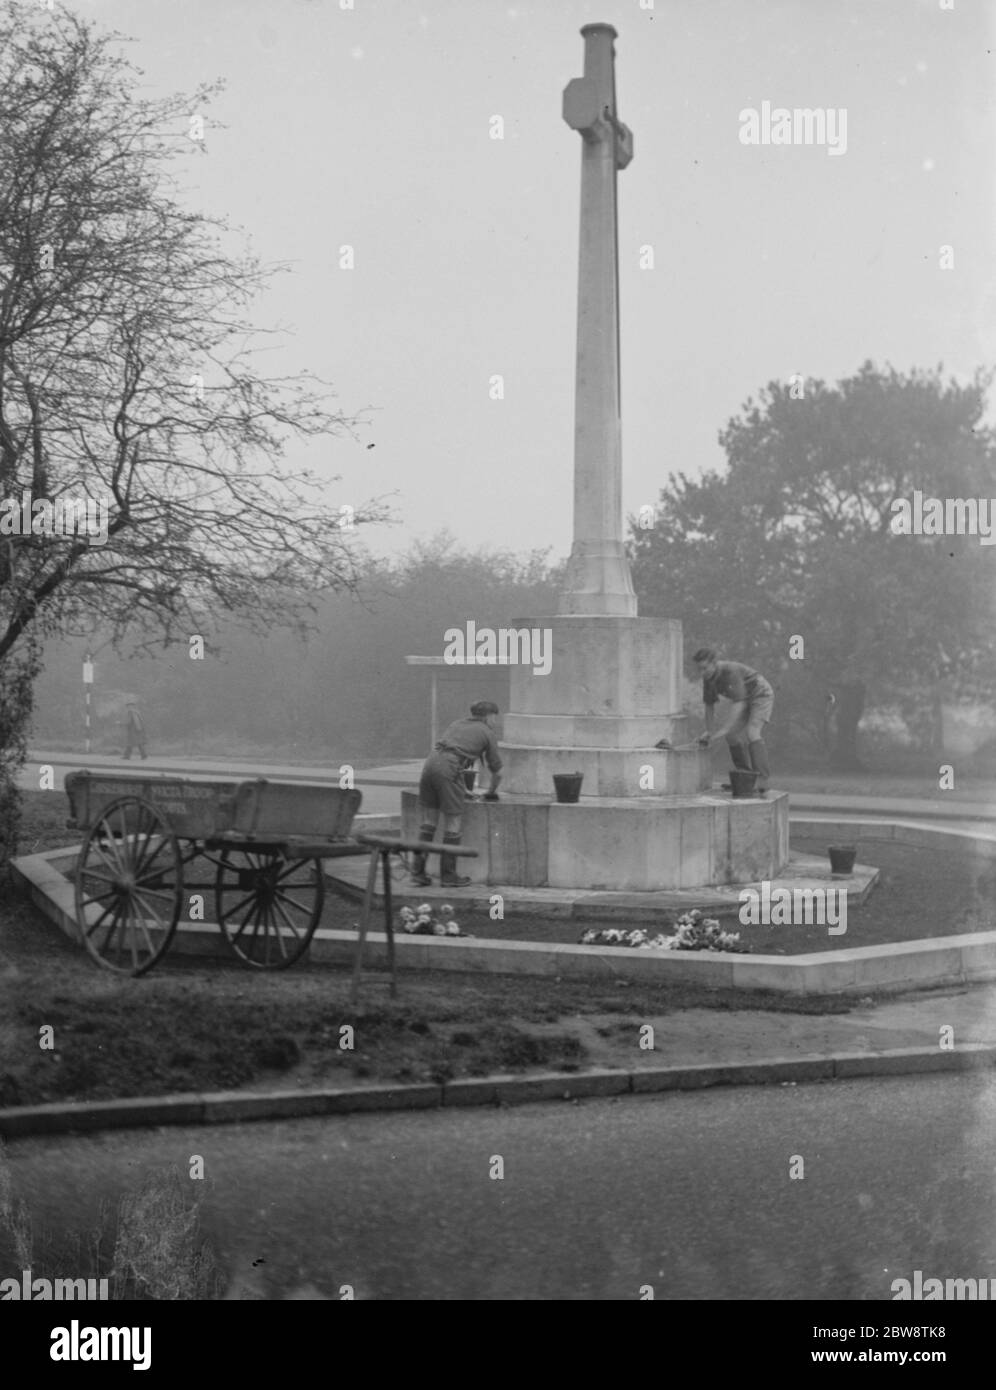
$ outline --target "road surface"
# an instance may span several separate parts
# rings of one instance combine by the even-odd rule
[[[202,1197],[203,1229],[228,1274],[230,1295],[281,1298],[303,1291],[336,1299],[347,1285],[357,1298],[403,1300],[637,1300],[649,1284],[656,1299],[891,1299],[891,1280],[923,1271],[924,1277],[996,1278],[996,1143],[996,1082],[992,1077],[946,1075],[791,1086],[749,1087],[510,1108],[370,1114],[241,1126],[113,1132],[99,1136],[15,1141],[6,1150],[16,1191],[27,1199],[36,1222],[53,1231],[94,1224],[100,1201],[113,1200],[150,1170],[174,1164]],[[191,1155],[204,1158],[204,1182],[189,1180]]]

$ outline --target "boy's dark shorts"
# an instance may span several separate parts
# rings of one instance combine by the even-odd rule
[[[435,751],[425,762],[420,779],[418,794],[420,804],[430,809],[435,809],[446,815],[460,815],[464,811],[466,802],[466,788],[463,776],[461,760],[456,754]]]

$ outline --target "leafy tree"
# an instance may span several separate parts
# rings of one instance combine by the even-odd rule
[[[694,481],[673,473],[660,495],[659,518],[653,530],[632,526],[634,578],[644,611],[680,615],[695,646],[706,638],[770,672],[780,681],[781,716],[808,707],[808,726],[815,733],[826,693],[837,696],[836,762],[844,767],[857,764],[857,733],[866,700],[897,701],[936,752],[937,710],[943,692],[976,695],[996,677],[996,656],[990,637],[994,615],[993,551],[976,536],[910,536],[895,533],[896,502],[920,491],[929,497],[989,499],[996,494],[996,438],[983,423],[990,374],[979,372],[968,385],[942,380],[942,368],[903,374],[868,363],[834,387],[815,380],[799,390],[773,381],[719,434],[729,467]],[[790,638],[804,638],[804,660],[790,660]]]
[[[0,515],[0,705],[5,743],[0,772],[4,843],[11,842],[13,793],[39,637],[89,632],[97,619],[117,642],[128,632],[152,644],[210,631],[209,617],[229,616],[262,632],[276,622],[304,624],[316,595],[356,587],[357,567],[349,536],[329,522],[330,505],[312,476],[280,466],[289,439],[348,433],[356,422],[328,409],[329,388],[313,376],[265,377],[252,367],[258,337],[246,309],[275,271],[223,249],[231,234],[225,223],[185,210],[177,201],[169,164],[182,152],[202,148],[193,135],[216,88],[204,85],[190,97],[144,100],[135,91],[140,72],[112,51],[116,38],[58,7],[51,12],[13,3],[0,19],[0,498],[105,503],[107,543],[90,534],[6,536]],[[385,516],[382,504],[370,502],[350,516],[354,526]]]

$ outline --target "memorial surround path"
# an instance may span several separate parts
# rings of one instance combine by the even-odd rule
[[[961,820],[980,830],[996,821],[996,789],[984,782],[970,783],[949,795],[923,794],[924,779],[861,775],[825,777],[807,772],[774,779],[791,793],[792,811],[828,815],[846,812],[872,817],[888,815],[931,825]],[[338,784],[338,764],[323,767],[221,757],[159,756],[153,751],[140,769],[152,775],[244,778],[267,776],[278,780]],[[363,812],[398,815],[401,790],[417,787],[422,759],[409,759],[356,770],[356,784],[363,792]],[[53,751],[33,747],[19,783],[24,790],[38,790],[40,766],[52,765],[60,793],[64,772],[84,768],[129,771],[119,755]],[[809,789],[829,779],[842,789],[827,793]],[[866,790],[880,780],[892,789],[887,795]]]

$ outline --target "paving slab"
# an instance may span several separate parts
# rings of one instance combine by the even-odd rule
[[[205,1120],[205,1099],[201,1094],[189,1093],[180,1095],[130,1098],[112,1101],[65,1102],[0,1110],[0,1138],[14,1138],[31,1134],[46,1134],[154,1126],[168,1124],[198,1124]]]
[[[225,1123],[346,1113],[357,1111],[436,1108],[442,1103],[442,1088],[437,1084],[392,1085],[388,1084],[365,1085],[350,1087],[296,1089],[266,1093],[244,1091],[213,1094],[204,1097],[203,1118],[204,1123]]]

